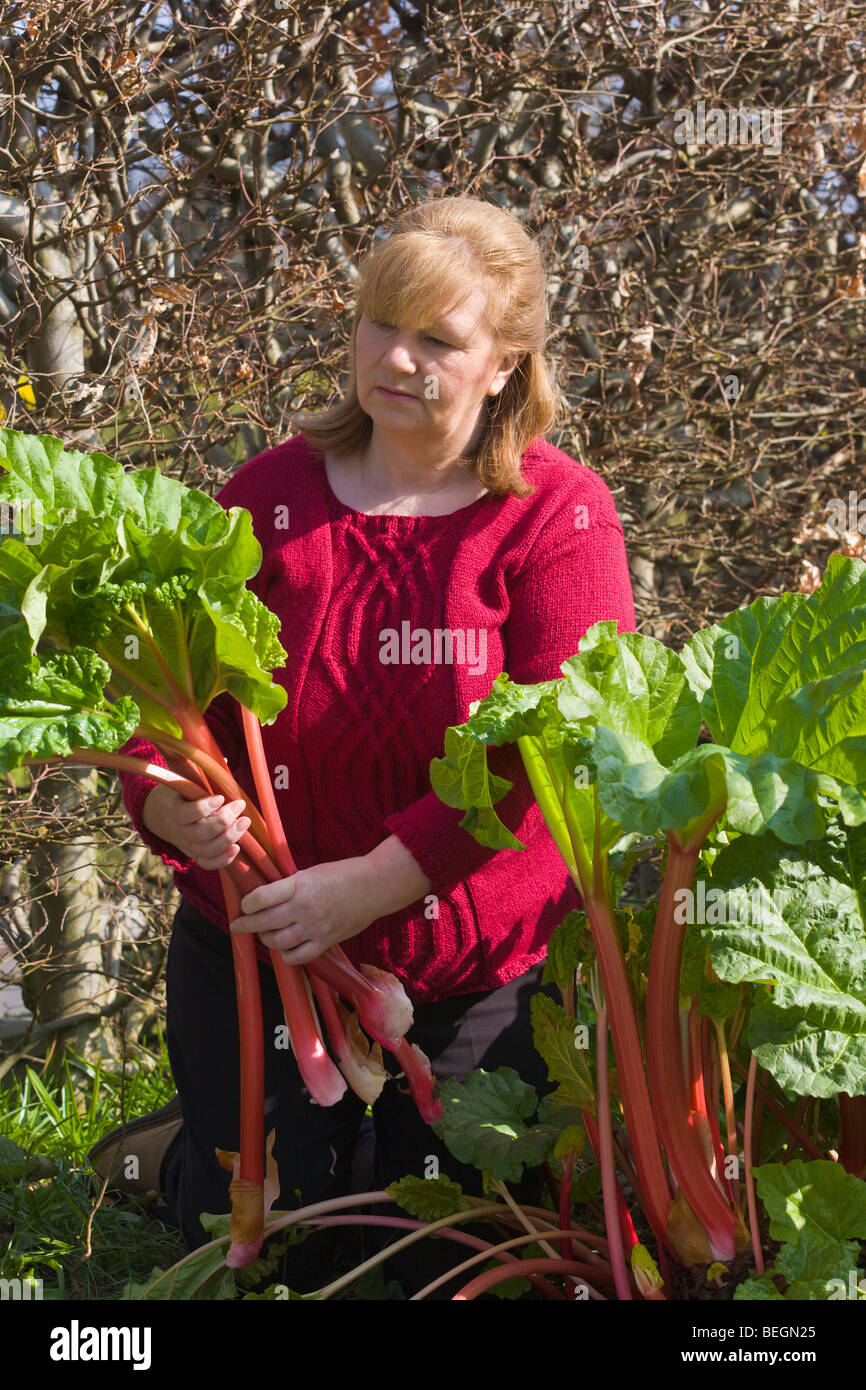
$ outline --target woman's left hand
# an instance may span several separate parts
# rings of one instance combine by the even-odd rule
[[[367,858],[359,856],[300,869],[292,876],[256,888],[242,898],[241,905],[244,915],[230,923],[231,931],[257,933],[266,947],[277,951],[288,964],[305,965],[331,947],[360,933],[381,915],[376,888],[376,877]]]

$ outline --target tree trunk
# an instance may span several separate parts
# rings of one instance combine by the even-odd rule
[[[110,1002],[114,989],[104,969],[100,924],[99,883],[93,839],[85,831],[58,842],[48,839],[30,852],[29,865],[31,901],[30,924],[33,935],[33,963],[25,969],[23,992],[26,1003],[42,1026],[67,1018],[93,1014]],[[96,769],[68,767],[47,774],[40,782],[38,796],[67,824],[81,817],[88,797],[96,791]],[[110,1020],[93,1016],[57,1029],[53,1063],[55,1069],[62,1061],[63,1050],[70,1046],[89,1059],[119,1057]]]

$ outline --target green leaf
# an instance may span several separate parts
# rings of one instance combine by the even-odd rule
[[[569,1153],[573,1150],[575,1157],[580,1157],[585,1147],[586,1139],[586,1133],[582,1126],[574,1125],[568,1125],[560,1134],[554,1147],[552,1157],[560,1161],[568,1157]]]
[[[351,1284],[333,1296],[334,1301],[405,1301],[405,1295],[399,1282],[395,1280],[386,1280],[381,1266],[376,1266],[363,1274]]]
[[[736,1287],[733,1296],[733,1301],[784,1301],[784,1296],[774,1284],[772,1273],[768,1272],[756,1279],[748,1279]]]
[[[431,760],[429,771],[432,788],[444,804],[468,810],[460,824],[480,843],[494,849],[510,848],[521,849],[526,848],[500,820],[493,809],[494,803],[502,799],[513,785],[509,780],[490,775],[487,765],[486,748],[463,725],[445,729],[445,757]]]
[[[838,1163],[827,1160],[793,1160],[789,1163],[764,1165],[754,1170],[759,1196],[770,1218],[769,1235],[775,1240],[790,1241],[806,1235],[817,1245],[843,1242],[852,1238],[866,1239],[866,1182],[851,1175]]]
[[[680,994],[683,998],[696,998],[699,1012],[703,1017],[719,1021],[733,1016],[742,1005],[745,987],[719,980],[711,965],[710,950],[713,928],[691,921],[685,931],[681,971]],[[693,887],[697,895],[699,882],[705,883],[705,892],[714,886],[702,861],[699,861]]]
[[[796,652],[785,659],[786,641],[797,634],[794,625],[804,609],[808,615],[808,598],[802,594],[786,593],[774,598],[761,597],[747,607],[731,613],[722,622],[696,632],[680,653],[690,684],[699,701],[701,716],[716,742],[743,753],[754,747],[756,752],[764,751],[768,745],[753,741],[753,730],[760,726],[769,708],[784,692],[799,664]]]
[[[759,991],[751,1008],[747,1038],[760,1066],[768,1068],[784,1091],[832,1098],[839,1090],[858,1095],[866,1092],[866,827],[847,827],[837,821],[828,827],[825,837],[792,849],[770,834],[756,840],[743,836],[721,849],[713,864],[712,883],[722,888],[732,921],[710,927],[712,966],[722,980],[767,983],[772,988]],[[749,908],[760,905],[760,915]]]
[[[590,1066],[589,1031],[586,1025],[577,1023],[563,1008],[543,993],[535,993],[530,1003],[534,1045],[545,1061],[550,1079],[559,1084],[555,1096],[557,1103],[596,1113],[597,1107],[594,1078]],[[580,1048],[577,1044],[583,1039],[588,1045]]]
[[[634,738],[651,749],[660,763],[670,763],[695,744],[701,726],[700,706],[686,679],[686,673],[676,653],[657,640],[634,633],[616,633],[616,621],[607,620],[591,627],[581,640],[578,654],[563,663],[562,669],[566,677],[558,698],[559,711],[571,722],[590,721]]]
[[[540,1136],[546,1133],[548,1138],[547,1160],[554,1157],[564,1142],[568,1148],[573,1145],[580,1153],[585,1142],[585,1132],[583,1128],[581,1109],[575,1105],[568,1102],[567,1095],[557,1090],[542,1097],[537,1109],[537,1124],[532,1128]]]
[[[688,843],[705,822],[724,808],[725,825],[743,834],[759,835],[770,829],[788,843],[798,844],[823,833],[829,813],[818,800],[839,791],[833,779],[769,752],[753,759],[714,744],[700,744],[667,768],[660,763],[646,744],[599,725],[591,752],[598,774],[598,797],[605,811],[625,828],[649,836],[661,830],[678,830],[681,843]]]
[[[50,525],[65,510],[73,510],[99,517],[119,517],[129,513],[151,529],[179,530],[182,521],[202,546],[212,545],[225,526],[226,511],[204,493],[165,476],[157,468],[126,472],[120,464],[98,451],[88,454],[67,447],[56,437],[0,428],[0,500],[26,500],[40,504],[43,525]]]
[[[430,1179],[409,1175],[390,1184],[386,1189],[389,1197],[416,1219],[432,1222],[455,1213],[466,1207],[467,1203],[460,1186],[443,1174]]]
[[[584,953],[582,942],[588,929],[588,917],[582,910],[572,909],[554,930],[549,940],[542,979],[543,984],[554,983],[563,993],[574,984],[576,970],[582,964]]]
[[[103,688],[110,675],[109,667],[88,648],[76,648],[72,652],[32,658],[25,668],[12,669],[6,676],[5,688],[0,693],[0,771],[5,772],[22,764],[26,759],[37,760],[53,756],[66,757],[76,747],[115,751],[129,740],[139,722],[139,709],[131,699],[123,697],[112,704],[106,699]]]
[[[601,1173],[597,1164],[593,1164],[580,1174],[575,1174],[572,1179],[572,1202],[577,1205],[595,1202],[601,1192],[602,1184]]]
[[[227,690],[255,713],[263,724],[271,723],[287,703],[286,690],[272,680],[271,670],[285,665],[286,653],[279,641],[280,621],[249,589],[214,581],[203,586],[197,597],[202,611],[209,621],[208,627],[199,614],[184,619],[190,627],[189,649],[197,702],[204,709],[222,690]]]
[[[459,1161],[487,1170],[499,1181],[519,1181],[524,1165],[535,1166],[548,1158],[558,1132],[549,1125],[528,1126],[525,1122],[537,1109],[537,1096],[533,1087],[523,1082],[512,1068],[502,1067],[493,1072],[476,1069],[462,1082],[450,1077],[442,1085],[443,1118],[431,1126]]]
[[[810,596],[787,593],[774,598],[762,598],[695,635],[681,655],[692,687],[700,701],[702,716],[716,740],[753,758],[769,750],[862,789],[866,775],[866,565],[853,557],[830,556],[821,586]]]
[[[776,1257],[775,1270],[786,1279],[789,1285],[808,1286],[811,1295],[823,1298],[828,1297],[827,1282],[832,1279],[841,1279],[847,1286],[849,1270],[856,1269],[861,1247],[857,1241],[827,1241],[824,1236],[819,1237],[807,1229],[801,1233],[796,1240],[783,1244]]]
[[[173,704],[160,663],[162,658],[183,688],[190,677],[193,697],[202,711],[222,690],[231,692],[267,724],[286,706],[286,691],[274,682],[270,672],[287,658],[279,640],[279,621],[245,584],[261,566],[261,547],[253,533],[251,514],[241,507],[227,511],[210,498],[154,470],[128,474],[106,456],[63,451],[61,440],[0,430],[0,482],[0,494],[35,500],[43,510],[41,534],[24,541],[9,536],[0,547],[0,656],[22,661],[22,622],[31,636],[31,655],[43,635],[62,647],[99,646],[115,668],[114,685],[137,700],[144,722],[176,734],[180,731],[171,716],[139,689],[137,682],[160,692],[168,704]]]
[[[237,1292],[234,1272],[225,1265],[226,1245],[214,1247],[207,1246],[166,1270],[154,1267],[149,1277],[142,1283],[136,1283],[131,1277],[120,1296],[122,1300],[151,1301],[223,1301],[236,1298]]]
[[[847,1173],[837,1162],[796,1160],[788,1164],[770,1164],[754,1170],[760,1197],[770,1217],[770,1237],[783,1241],[773,1268],[759,1279],[747,1281],[735,1291],[734,1300],[761,1299],[796,1301],[830,1300],[849,1296],[851,1271],[857,1275],[861,1248],[857,1237],[866,1239],[866,1183]],[[786,1280],[785,1292],[778,1291],[778,1278]]]

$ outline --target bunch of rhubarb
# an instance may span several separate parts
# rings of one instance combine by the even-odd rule
[[[143,774],[193,800],[214,792],[244,803],[251,825],[239,842],[240,855],[220,873],[229,920],[241,915],[240,898],[254,888],[297,872],[281,826],[263,752],[260,721],[273,722],[287,700],[271,673],[287,658],[278,638],[279,619],[245,586],[262,564],[249,513],[240,507],[226,511],[206,495],[152,469],[128,472],[105,455],[71,452],[56,438],[0,429],[0,511],[13,522],[0,535],[0,772],[20,766],[66,762]],[[301,968],[271,952],[294,1056],[313,1103],[334,1105],[349,1087],[369,1105],[378,1097],[387,1078],[381,1049],[392,1052],[426,1121],[438,1120],[441,1110],[428,1061],[405,1037],[413,1016],[411,1003],[396,978],[369,965],[356,969],[337,946]],[[217,1158],[231,1171],[232,1243],[226,1263],[236,1267],[254,1260],[262,1243],[265,1217],[279,1190],[270,1134],[264,1143],[264,1046],[255,937],[232,934],[242,1056],[240,1152],[217,1150]],[[226,690],[238,701],[259,805],[238,785],[203,714],[212,701]],[[158,748],[166,768],[118,752],[134,736]],[[320,1014],[336,1060],[324,1045]]]

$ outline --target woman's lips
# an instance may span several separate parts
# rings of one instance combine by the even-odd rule
[[[415,399],[411,394],[380,386],[376,388],[391,398],[402,399]]]

